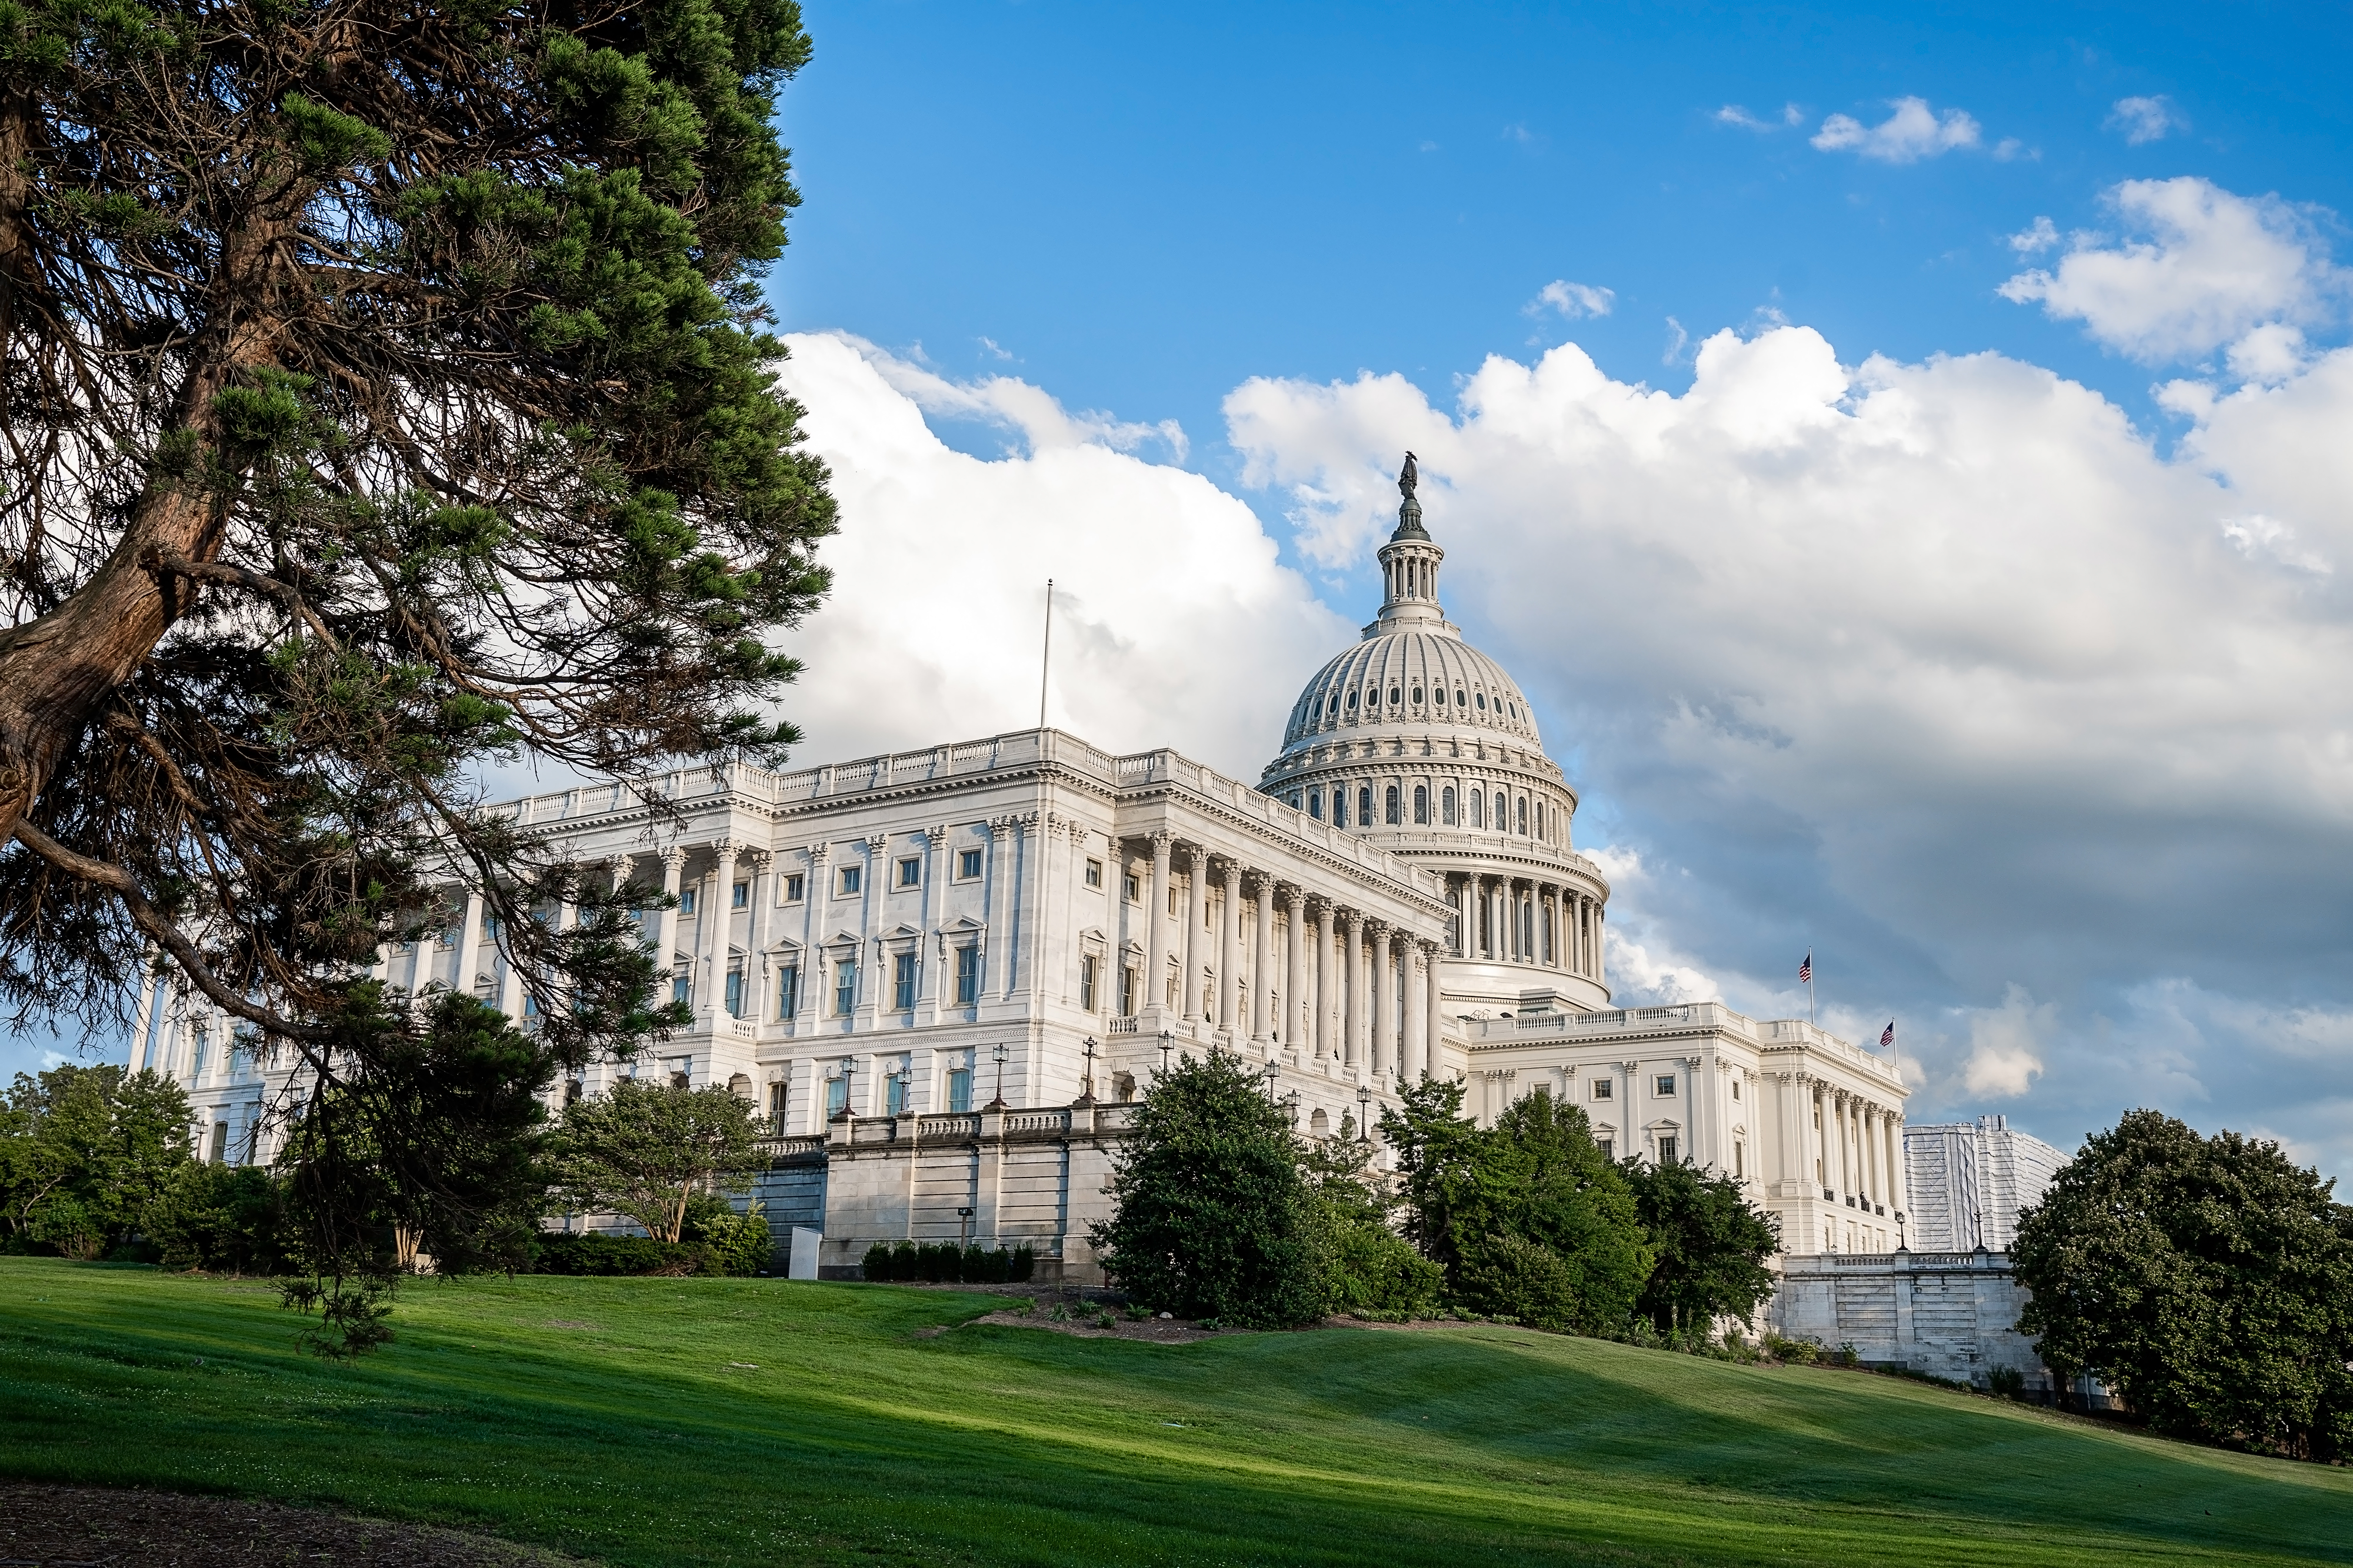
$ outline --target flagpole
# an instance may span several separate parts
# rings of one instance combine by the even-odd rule
[[[1054,590],[1054,581],[1050,578],[1047,583],[1046,603],[1041,653],[1040,700],[1039,726],[1042,731],[1046,726],[1048,688],[1050,665],[1050,636]]]

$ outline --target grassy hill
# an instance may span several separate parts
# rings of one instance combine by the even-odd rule
[[[1849,1372],[1752,1368],[1503,1328],[1229,1336],[1177,1349],[965,1323],[994,1302],[955,1293],[762,1280],[480,1279],[422,1283],[403,1294],[395,1344],[350,1367],[300,1357],[270,1287],[41,1260],[0,1259],[0,1473],[28,1478],[246,1494],[455,1524],[625,1564],[1059,1563],[1499,1563],[1529,1562],[1997,1563],[2353,1562],[2353,1473],[2180,1447],[2058,1415]]]

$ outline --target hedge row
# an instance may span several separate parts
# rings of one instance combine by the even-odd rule
[[[876,1243],[863,1258],[863,1279],[871,1281],[909,1281],[998,1283],[1029,1281],[1033,1276],[1035,1260],[1032,1248],[1026,1245],[1008,1250],[942,1244]]]

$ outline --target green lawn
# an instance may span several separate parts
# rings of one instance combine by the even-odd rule
[[[1623,1346],[1496,1328],[1232,1336],[1176,1349],[979,1326],[919,1339],[917,1331],[965,1321],[992,1303],[955,1293],[761,1280],[526,1279],[424,1282],[403,1293],[393,1345],[354,1366],[326,1364],[294,1353],[294,1322],[268,1286],[13,1258],[0,1260],[0,1472],[28,1478],[240,1493],[469,1527],[618,1563],[1162,1563],[1869,1562],[1958,1563],[2353,1560],[2353,1472],[2233,1457],[1884,1378],[1825,1371],[1745,1368]]]

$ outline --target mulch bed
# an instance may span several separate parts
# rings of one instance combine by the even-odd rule
[[[559,1568],[580,1561],[454,1531],[232,1499],[0,1480],[0,1568],[94,1568],[137,1564],[155,1568],[259,1568],[280,1564],[361,1565],[364,1568]]]

